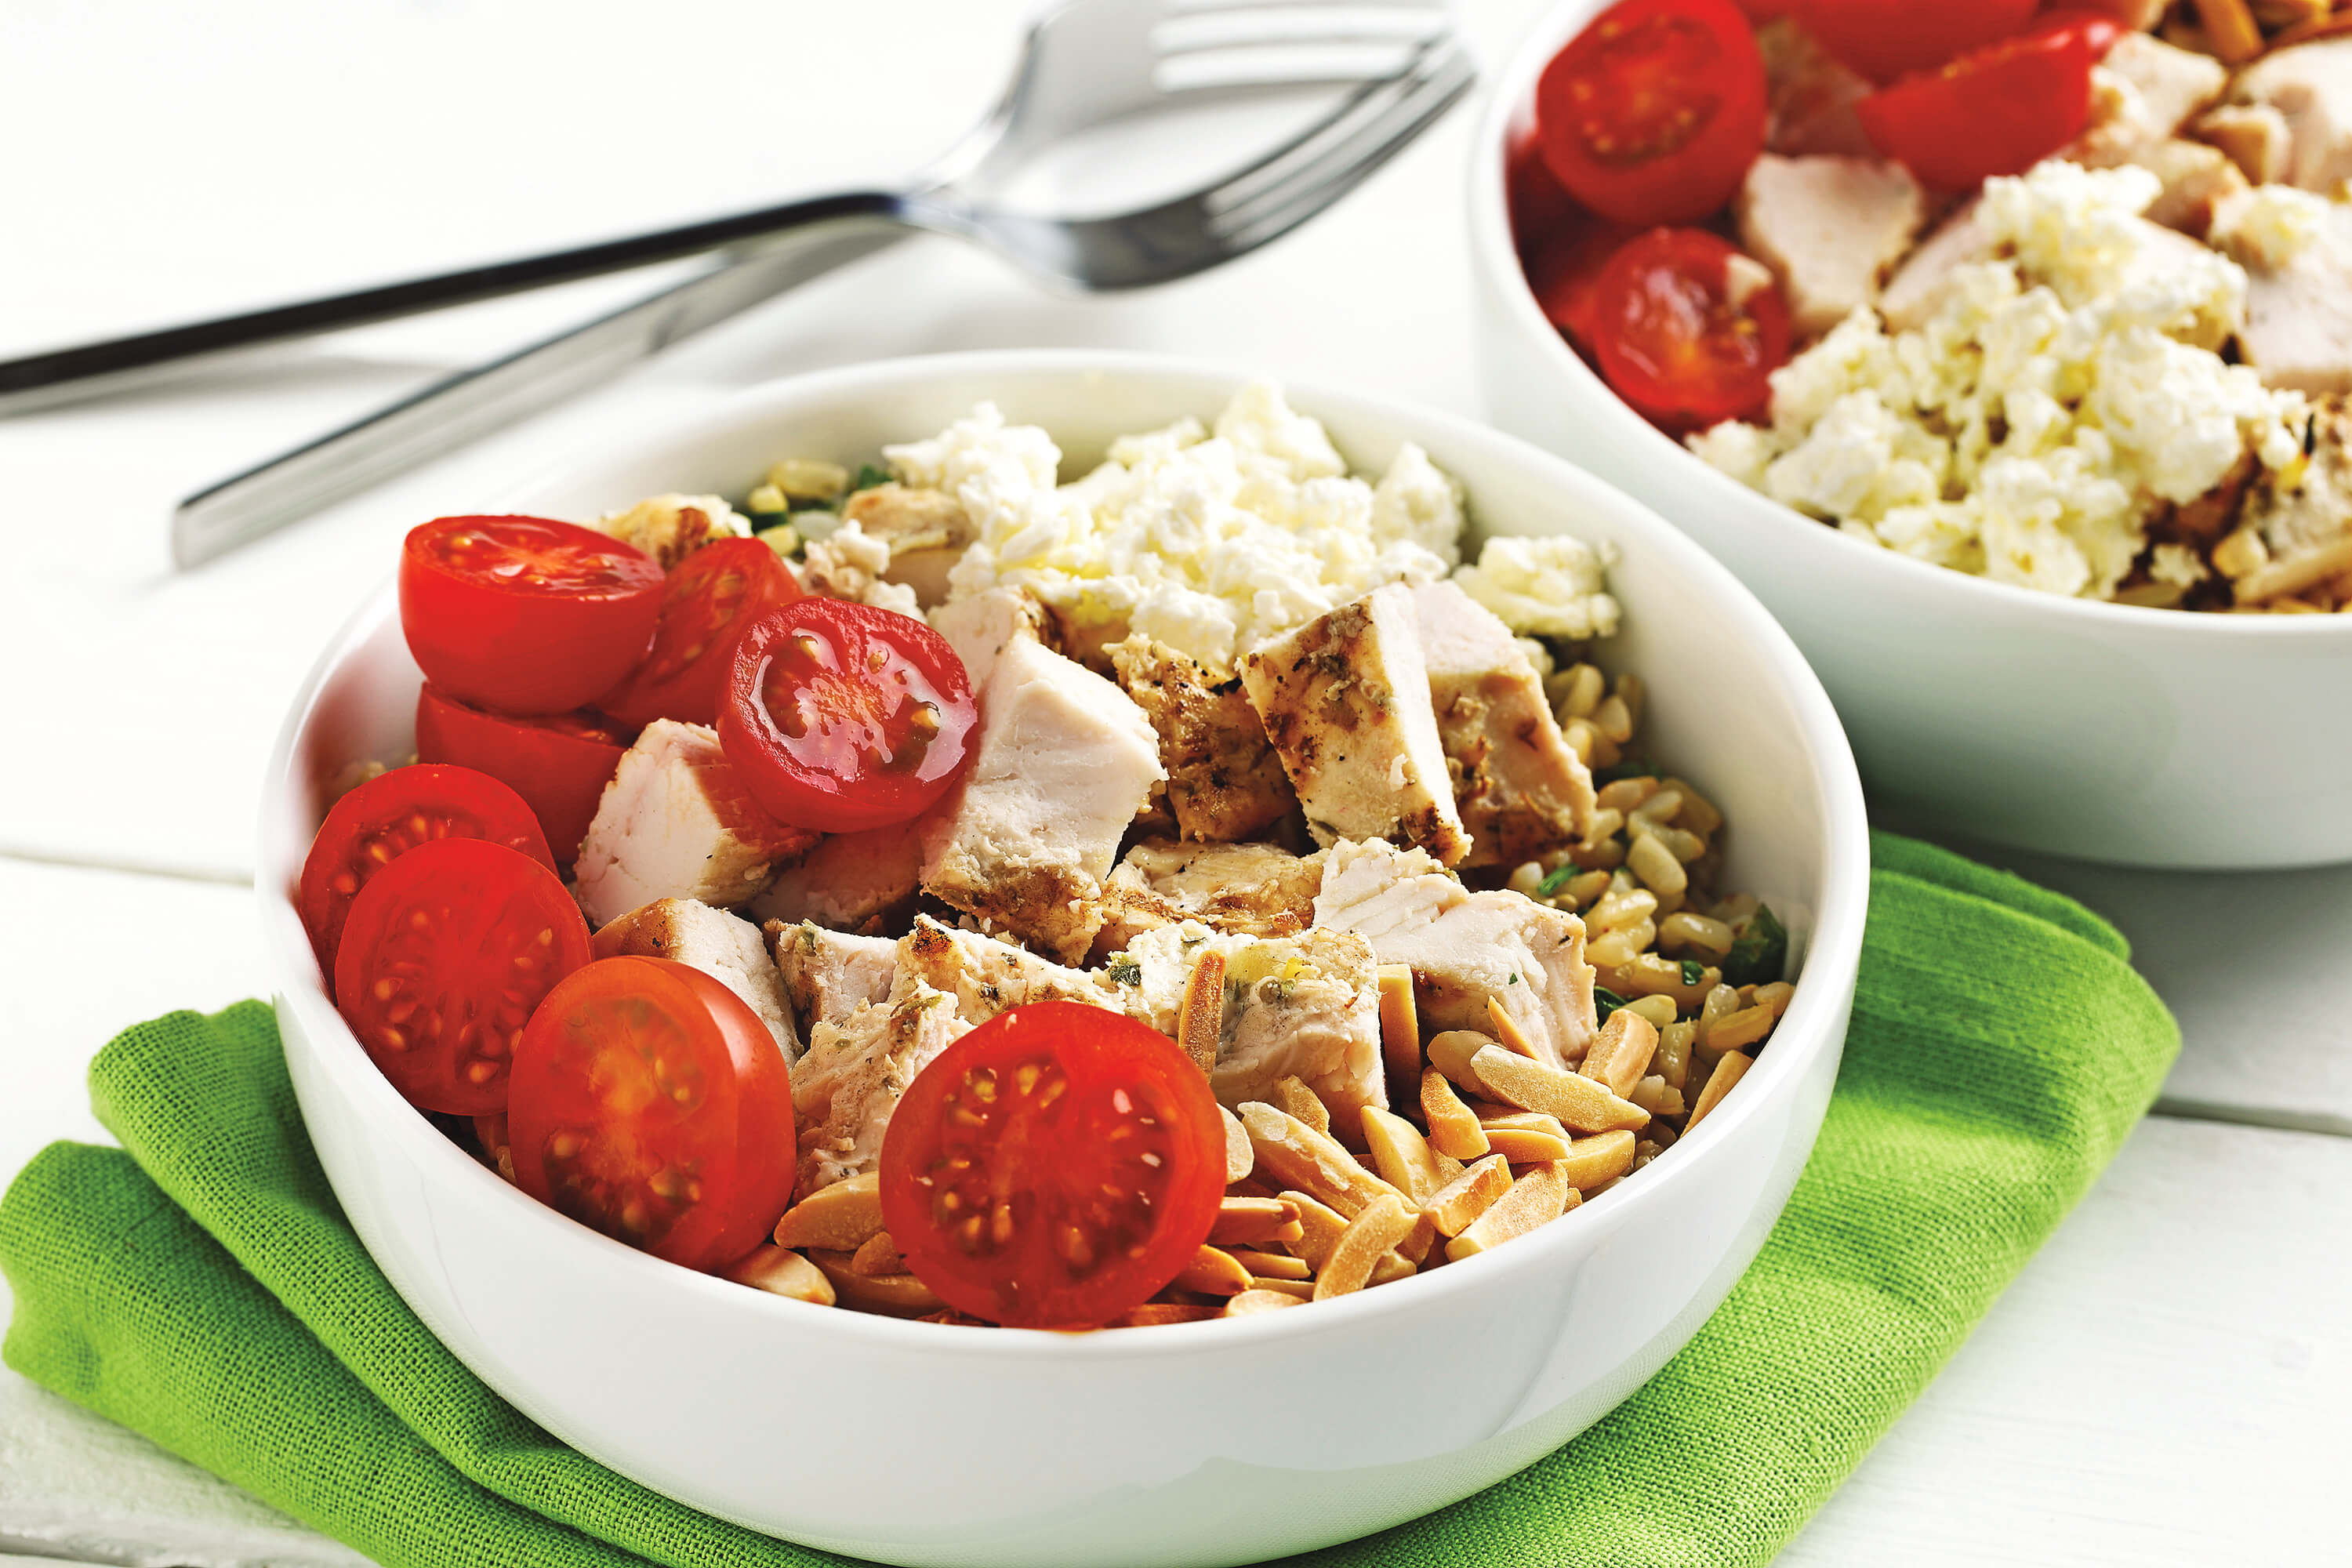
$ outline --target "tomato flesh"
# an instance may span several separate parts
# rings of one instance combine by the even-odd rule
[[[515,1179],[523,1191],[599,1232],[687,1268],[713,1271],[736,1261],[765,1239],[790,1202],[796,1154],[789,1068],[772,1036],[748,1005],[718,981],[689,965],[655,957],[623,956],[589,963],[553,989],[530,1021],[516,1056],[507,1126]]]
[[[1589,208],[1636,226],[1695,221],[1729,202],[1766,141],[1768,96],[1764,66],[1747,20],[1727,0],[1621,0],[1559,51],[1543,71],[1537,89],[1537,136],[1545,162],[1565,189]]]
[[[880,1196],[886,1225],[914,1274],[953,1308],[1011,1327],[1067,1328],[1107,1323],[1139,1305],[1174,1279],[1207,1239],[1224,1190],[1222,1121],[1203,1074],[1169,1038],[1124,1016],[1075,1003],[1051,1000],[1009,1010],[961,1037],[919,1074],[892,1114],[880,1157]]]
[[[1883,85],[1910,72],[1934,69],[1963,54],[2013,36],[2025,26],[2040,7],[2039,0],[1799,0],[1792,8],[1805,26],[1832,56],[1859,74]]]
[[[668,574],[653,642],[644,662],[596,705],[632,730],[663,718],[707,725],[713,723],[736,642],[745,626],[766,608],[799,598],[802,591],[789,568],[766,543],[753,539],[724,539],[696,551]]]
[[[375,874],[420,845],[453,838],[478,839],[504,845],[553,869],[556,862],[532,807],[513,789],[488,773],[429,761],[387,772],[345,794],[329,811],[306,858],[298,895],[302,921],[332,994],[342,933],[354,900]]]
[[[480,772],[508,785],[525,802],[542,830],[555,867],[572,863],[631,736],[604,717],[590,711],[540,717],[509,717],[466,705],[428,684],[420,690],[415,721],[416,747],[421,763],[452,763]]]
[[[1937,72],[1906,78],[1862,100],[1856,109],[1864,129],[1881,153],[1906,164],[1923,183],[1948,191],[1964,191],[1995,176],[2021,174],[2078,137],[2087,123],[2091,101],[2092,40],[2082,29],[2063,28],[2009,40],[1955,61]]]
[[[640,550],[592,530],[541,518],[467,516],[439,519],[409,531],[398,576],[402,622],[410,648],[430,683],[474,706],[517,714],[556,714],[587,705],[625,676],[645,655],[661,608],[664,578],[660,567]]]
[[[722,748],[759,805],[782,822],[835,833],[860,831],[911,818],[940,799],[966,763],[979,710],[961,659],[942,637],[914,617],[856,603],[812,596],[768,611],[745,629],[738,642],[717,726]]]
[[[1620,248],[1595,287],[1594,353],[1610,385],[1634,408],[1673,431],[1697,429],[1725,419],[1760,415],[1769,400],[1770,373],[1788,360],[1791,335],[1789,314],[1777,285],[1766,282],[1746,291],[1736,289],[1732,264],[1740,254],[1717,237],[1700,230],[1658,229]]]
[[[590,960],[585,921],[561,882],[542,863],[499,845],[471,839],[448,839],[415,847],[377,873],[353,900],[336,964],[337,1006],[364,1049],[404,1098],[422,1110],[476,1117],[505,1109],[514,1052],[539,1001],[561,980]]]

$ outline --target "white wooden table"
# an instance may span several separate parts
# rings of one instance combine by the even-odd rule
[[[646,285],[612,283],[323,342],[268,368],[0,425],[9,555],[0,573],[0,637],[12,721],[0,784],[0,1179],[54,1137],[100,1138],[82,1094],[86,1058],[118,1026],[173,1006],[214,1007],[267,986],[247,884],[256,779],[283,706],[326,634],[389,568],[398,536],[597,437],[776,374],[870,357],[981,346],[1081,343],[1180,352],[1478,411],[1467,347],[1466,264],[1458,187],[1470,128],[1465,110],[1312,228],[1223,271],[1140,297],[1051,298],[982,254],[919,240],[743,319],[577,405],[524,426],[191,576],[169,572],[163,520],[176,495],[425,380]],[[661,221],[911,166],[984,107],[1011,53],[1024,0],[688,1],[657,8],[562,0],[389,0],[322,8],[306,0],[233,0],[197,9],[82,7],[30,0],[0,11],[0,352]],[[2339,1501],[2352,1384],[2352,869],[2252,877],[2143,875],[2005,858],[2115,918],[2186,1028],[2188,1046],[2158,1113],[1942,1376],[1784,1556],[1791,1563],[2344,1562]],[[357,1560],[170,1458],[0,1372],[0,1552],[149,1564],[348,1563]],[[1536,0],[1474,0],[1466,25],[1493,61],[1538,9]]]

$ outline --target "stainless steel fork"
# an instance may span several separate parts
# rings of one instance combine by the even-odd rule
[[[430,386],[412,397],[188,498],[173,517],[174,557],[190,567],[587,386],[681,338],[919,229],[978,239],[1036,274],[1086,290],[1117,290],[1168,281],[1213,267],[1278,237],[1344,195],[1444,112],[1475,79],[1441,0],[1074,0],[1034,26],[1010,88],[987,119],[905,188],[814,198],[618,240],[0,363],[0,415],[160,378],[183,361],[709,252],[719,253],[697,277],[604,317]],[[1116,215],[1087,217],[1028,213],[1003,204],[1000,194],[1048,147],[1085,131],[1151,112],[1315,87],[1349,89],[1324,118],[1207,188]]]

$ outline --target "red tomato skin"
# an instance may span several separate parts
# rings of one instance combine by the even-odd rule
[[[662,717],[708,726],[714,723],[720,697],[732,667],[732,650],[743,628],[766,609],[803,596],[793,572],[768,544],[754,539],[721,539],[695,551],[667,575],[661,613],[646,661],[596,702],[598,709],[635,731]],[[707,600],[703,592],[718,574],[731,574],[743,587],[725,626],[709,635],[700,656],[679,664],[669,645],[691,634],[673,623],[694,616]]]
[[[2131,30],[2115,16],[2095,11],[2062,8],[2044,12],[2027,31],[2027,36],[2040,37],[2073,31],[2082,34],[2095,63],[2103,60],[2120,38]]]
[[[2039,8],[2038,0],[1796,0],[1791,9],[1828,52],[1856,73],[1883,85],[1911,72],[1929,70],[2022,31]]]
[[[1671,433],[1693,432],[1727,419],[1759,416],[1769,403],[1769,374],[1789,359],[1791,333],[1788,310],[1777,285],[1751,293],[1739,311],[1753,328],[1736,341],[1754,345],[1745,359],[1732,363],[1713,363],[1679,367],[1693,374],[1679,374],[1659,362],[1675,345],[1656,345],[1644,324],[1651,319],[1642,307],[1664,289],[1698,290],[1727,309],[1727,267],[1738,251],[1720,237],[1703,230],[1658,228],[1620,248],[1594,288],[1595,355],[1605,380],[1628,404]]]
[[[454,517],[436,520],[411,530],[404,544],[398,584],[403,626],[412,653],[429,681],[463,701],[494,710],[528,715],[562,713],[588,705],[626,675],[646,652],[660,609],[663,575],[657,564],[633,547],[586,528],[550,520],[519,517]],[[608,563],[614,582],[595,588],[560,592],[533,591],[529,584],[457,570],[436,551],[450,535],[469,533],[579,552]]]
[[[751,1252],[769,1237],[791,1200],[797,1155],[789,1067],[768,1029],[743,1002],[719,982],[692,966],[656,957],[630,955],[599,959],[572,973],[541,1001],[517,1052],[507,1116],[510,1156],[518,1187],[549,1206],[563,1210],[545,1160],[551,1136],[597,1114],[567,1058],[566,1027],[592,1006],[625,999],[641,1001],[696,1036],[701,1067],[713,1070],[723,1059],[727,1072],[706,1071],[712,1090],[692,1112],[696,1122],[684,1142],[701,1156],[698,1173],[707,1190],[645,1251],[683,1267],[707,1272],[720,1270]],[[572,1216],[625,1243],[628,1237],[581,1215]]]
[[[1010,1009],[961,1037],[923,1068],[892,1113],[880,1155],[880,1196],[886,1225],[916,1276],[950,1305],[976,1317],[1014,1327],[1068,1329],[1098,1326],[1139,1305],[1175,1278],[1206,1241],[1224,1194],[1223,1125],[1204,1074],[1171,1040],[1119,1014],[1074,1002],[1046,1001]],[[921,1178],[942,1149],[948,1097],[975,1068],[994,1068],[1008,1080],[1014,1063],[1050,1054],[1072,1087],[1060,1107],[1070,1121],[1015,1127],[988,1152],[1037,1153],[1045,1167],[1013,1170],[1012,1192],[1038,1205],[1028,1216],[1034,1229],[1007,1243],[1004,1261],[1013,1273],[1038,1275],[1026,1297],[1000,1290],[940,1226]],[[1042,1274],[1046,1235],[1075,1205],[1048,1206],[1047,1200],[1075,1194],[1092,1202],[1105,1175],[1118,1176],[1093,1121],[1081,1120],[1089,1100],[1099,1102],[1116,1089],[1154,1111],[1169,1137],[1150,1234],[1131,1253],[1074,1282]]]
[[[1766,142],[1769,103],[1765,68],[1748,20],[1729,0],[1620,0],[1559,51],[1545,68],[1537,88],[1537,137],[1544,160],[1561,185],[1583,205],[1633,227],[1696,222],[1729,203]],[[1671,37],[1689,57],[1643,73],[1666,77],[1686,98],[1713,100],[1685,140],[1667,150],[1637,158],[1605,158],[1582,134],[1577,106],[1580,81],[1600,93],[1637,91],[1614,51],[1629,31],[1641,37]]]
[[[1936,73],[1910,76],[1862,100],[1856,110],[1866,132],[1883,153],[1904,163],[1922,183],[1949,192],[1968,191],[1988,178],[2021,174],[2080,136],[2089,119],[2093,47],[2085,31],[2072,28],[2011,39],[1955,61]]]
[[[557,868],[575,861],[582,841],[630,739],[630,732],[588,711],[541,719],[510,717],[469,706],[427,684],[419,690],[415,736],[420,763],[457,764],[493,776],[515,791],[535,815]]]
[[[530,805],[509,785],[486,772],[426,761],[387,772],[349,791],[331,807],[307,856],[297,895],[299,911],[331,996],[341,933],[355,896],[384,865],[422,841],[449,837],[480,838],[507,846],[553,869],[556,863]],[[426,820],[426,830],[417,834],[411,824],[421,813]]]
[[[947,640],[921,620],[869,605],[824,597],[806,597],[768,611],[743,629],[716,723],[722,752],[755,801],[780,822],[829,833],[857,832],[908,820],[931,806],[951,788],[969,762],[979,709],[962,662]],[[925,682],[937,700],[938,730],[925,745],[919,770],[882,772],[862,762],[850,776],[815,765],[798,755],[771,712],[767,687],[772,668],[799,633],[818,635],[836,648],[887,647]]]
[[[471,1118],[506,1110],[514,1039],[550,987],[590,961],[589,936],[583,917],[557,877],[543,864],[500,845],[457,837],[424,845],[397,858],[363,887],[354,902],[336,963],[337,1005],[362,1047],[401,1095],[420,1110]],[[378,948],[399,943],[402,963],[421,962],[430,983],[386,1000],[376,994],[376,984],[397,972],[376,965]],[[504,1032],[509,1042],[493,1053],[476,1053],[496,1070],[476,1081],[458,1062],[467,1025],[476,1037]],[[415,910],[437,911],[447,917],[419,935],[408,921]],[[409,1048],[395,1049],[384,1039],[386,1028],[399,1028],[411,1038]],[[425,1040],[426,1019],[438,1020],[438,1037]],[[405,1003],[415,1005],[404,1015],[391,1011]]]

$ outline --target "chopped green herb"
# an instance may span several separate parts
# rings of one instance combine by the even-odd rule
[[[1615,764],[1596,771],[1591,774],[1594,785],[1601,786],[1625,779],[1641,777],[1662,778],[1664,773],[1658,765],[1645,759],[1626,758]]]
[[[1563,865],[1546,875],[1539,883],[1537,890],[1539,897],[1549,899],[1556,896],[1580,873],[1580,868],[1572,861]]]
[[[1698,960],[1685,959],[1680,962],[1681,982],[1685,985],[1696,985],[1703,980],[1705,966]]]
[[[871,463],[861,464],[848,488],[848,494],[876,488],[892,481],[890,471]]]
[[[1125,952],[1114,954],[1109,960],[1107,970],[1108,978],[1117,985],[1140,986],[1142,975],[1140,963]]]
[[[1509,977],[1509,984],[1515,985],[1520,983],[1520,978],[1515,971]]]
[[[749,510],[744,514],[754,534],[788,523],[791,516],[790,510]]]
[[[1613,1013],[1627,1005],[1626,1000],[1608,989],[1596,985],[1593,990],[1598,1022],[1605,1023]]]
[[[1772,983],[1781,979],[1788,959],[1788,932],[1768,906],[1759,904],[1732,945],[1722,964],[1723,981],[1735,986]]]

